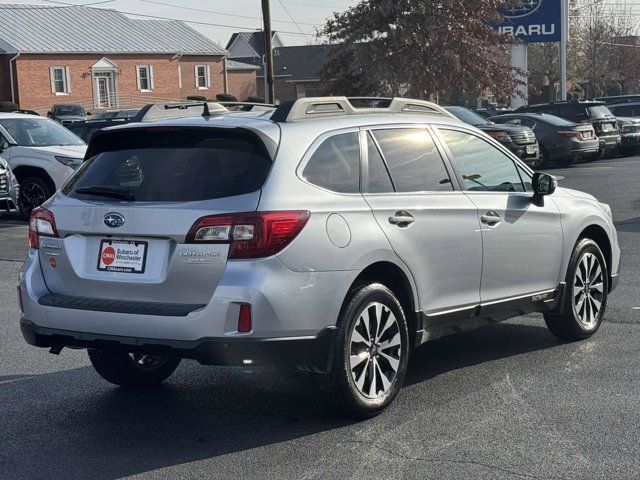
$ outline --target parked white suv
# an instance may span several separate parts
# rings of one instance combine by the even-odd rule
[[[56,190],[63,185],[76,168],[80,166],[86,150],[86,145],[82,140],[55,121],[35,115],[29,115],[18,113],[0,113],[0,153],[8,162],[20,185],[19,207],[22,214],[28,217],[33,209],[51,197]]]

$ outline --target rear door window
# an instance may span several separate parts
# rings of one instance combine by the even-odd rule
[[[132,200],[147,202],[178,202],[197,201],[235,196],[252,192],[261,188],[271,166],[271,161],[262,142],[251,133],[233,132],[210,129],[178,129],[170,131],[152,129],[132,129],[98,135],[90,147],[94,154],[63,189],[63,193],[75,198],[87,199],[100,197],[94,192],[101,189],[126,193]],[[82,193],[78,191],[95,190],[92,194]]]
[[[312,155],[303,170],[302,175],[305,180],[320,187],[339,193],[358,193],[360,186],[360,157],[358,133],[354,132],[333,135],[322,142]]]
[[[401,192],[446,191],[453,191],[453,186],[442,158],[428,130],[415,128],[378,129],[372,132],[380,147],[385,161],[389,168],[396,191]]]

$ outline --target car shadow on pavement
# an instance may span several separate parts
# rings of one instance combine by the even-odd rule
[[[4,478],[74,478],[113,479],[289,441],[335,429],[347,428],[357,422],[343,419],[325,409],[309,377],[295,372],[268,368],[247,369],[235,368],[201,367],[193,362],[184,362],[173,377],[163,385],[151,390],[129,390],[112,386],[102,381],[89,366],[0,383],[0,468]],[[503,324],[432,342],[417,350],[411,360],[406,385],[411,386],[421,383],[428,389],[428,379],[462,368],[560,345],[542,326]],[[392,408],[412,408],[410,400]],[[348,430],[340,435],[354,434]],[[392,411],[381,415],[394,415]]]

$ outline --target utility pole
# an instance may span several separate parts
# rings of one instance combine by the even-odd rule
[[[272,42],[272,37],[270,11],[270,7],[269,0],[262,0],[262,10],[264,26],[263,28],[265,40],[265,62],[266,66],[265,73],[267,90],[265,90],[265,103],[275,103],[274,80],[273,65]]]

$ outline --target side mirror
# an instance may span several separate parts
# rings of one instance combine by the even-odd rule
[[[52,111],[48,111],[47,114],[48,117],[52,117],[53,115]]]
[[[534,195],[532,200],[535,205],[543,205],[544,201],[543,197],[554,193],[557,187],[557,179],[553,176],[545,173],[535,172],[532,179],[532,184]]]

